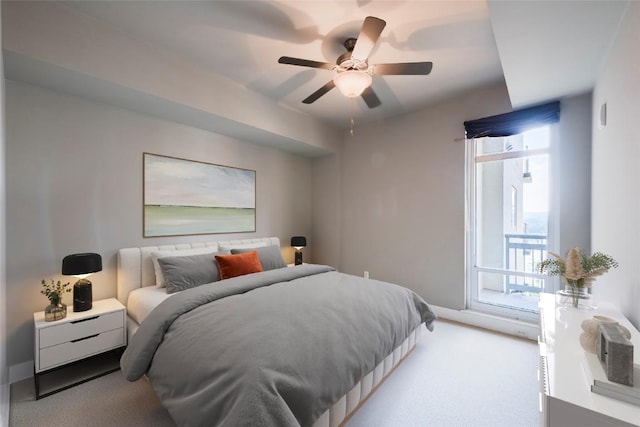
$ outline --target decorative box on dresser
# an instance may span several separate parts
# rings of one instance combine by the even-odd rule
[[[44,312],[34,312],[35,342],[34,379],[37,399],[117,370],[118,367],[104,370],[46,393],[40,395],[40,377],[53,371],[83,360],[126,346],[126,309],[116,298],[94,301],[92,309],[80,312],[69,311],[65,318],[57,321],[47,322],[44,317]]]
[[[601,301],[597,303],[597,308],[589,310],[563,306],[557,303],[554,294],[540,294],[540,333],[539,342],[540,364],[539,371],[540,393],[540,425],[546,427],[611,427],[640,426],[640,406],[591,392],[592,377],[587,357],[579,342],[582,321],[597,315],[606,316],[617,320],[631,332],[631,341],[634,345],[634,363],[640,363],[640,334],[614,305]]]

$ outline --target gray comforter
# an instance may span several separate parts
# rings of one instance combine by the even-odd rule
[[[176,422],[182,426],[309,426],[362,378],[371,371],[422,322],[431,330],[435,316],[424,300],[412,291],[396,285],[339,273],[329,266],[305,265],[248,275],[204,285],[177,294],[166,300],[150,313],[131,340],[121,360],[122,372],[131,382],[146,374],[156,392]]]

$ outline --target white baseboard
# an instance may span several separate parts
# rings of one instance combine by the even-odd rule
[[[429,305],[439,317],[450,320],[475,326],[482,328],[536,341],[538,340],[539,332],[539,325],[510,319],[470,310],[455,310],[443,307]]]
[[[11,384],[24,379],[28,378],[33,377],[33,371],[34,361],[25,362],[18,364],[9,366],[9,384]]]
[[[10,398],[10,388],[9,384],[0,384],[0,427],[9,427],[9,420]]]

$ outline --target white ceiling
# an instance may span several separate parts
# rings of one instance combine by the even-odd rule
[[[517,1],[489,0],[489,7],[491,20],[511,101],[514,108],[590,91],[594,85],[629,1]]]
[[[488,0],[459,1],[301,0],[272,1],[72,1],[58,3],[86,19],[93,20],[146,44],[164,49],[214,74],[221,75],[271,99],[283,107],[300,111],[338,128],[348,128],[352,116],[359,124],[410,112],[455,96],[474,88],[505,80],[514,108],[588,91],[592,88],[628,1],[520,1]],[[366,15],[386,19],[387,25],[368,63],[433,61],[433,70],[429,76],[374,76],[373,87],[383,104],[369,110],[361,99],[346,99],[336,88],[309,106],[300,101],[332,79],[333,71],[278,64],[277,59],[282,55],[333,63],[343,51],[343,39],[356,36]],[[8,78],[19,79],[25,70],[11,65],[14,55],[4,55]],[[40,84],[51,86],[45,75]],[[58,88],[72,92],[72,88]]]
[[[475,87],[502,81],[502,71],[485,1],[380,1],[376,0],[306,1],[279,0],[267,2],[244,1],[226,2],[148,1],[128,2],[76,1],[63,3],[68,7],[108,24],[136,37],[169,50],[217,74],[227,77],[288,107],[303,111],[340,128],[348,127],[351,115],[362,122],[380,119],[408,112],[445,99]],[[364,18],[370,15],[384,19],[387,23],[376,48],[370,56],[370,63],[433,61],[433,72],[427,76],[374,76],[373,87],[383,104],[370,111],[359,97],[350,101],[334,89],[311,105],[301,104],[303,99],[332,79],[333,71],[298,67],[276,63],[281,55],[333,63],[345,50],[341,43],[347,38],[357,36]]]

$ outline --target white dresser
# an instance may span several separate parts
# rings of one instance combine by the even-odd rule
[[[46,394],[40,394],[40,375],[53,370],[90,357],[112,350],[121,348],[126,345],[126,309],[116,298],[94,301],[91,311],[73,312],[69,306],[66,318],[56,321],[46,322],[44,318],[44,312],[34,313],[35,338],[35,357],[34,376],[37,399],[104,374],[112,372],[113,368]]]
[[[541,427],[610,427],[640,426],[640,407],[591,392],[590,387],[589,367],[584,351],[579,343],[582,321],[596,314],[614,318],[631,331],[632,335],[631,340],[634,345],[634,363],[640,363],[640,334],[626,318],[611,303],[599,302],[596,310],[586,310],[558,305],[553,294],[540,294],[540,336],[539,341],[540,363],[539,375],[540,387]]]

